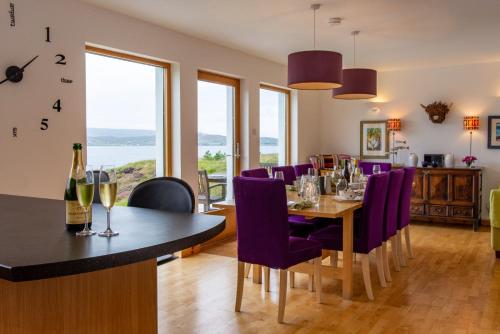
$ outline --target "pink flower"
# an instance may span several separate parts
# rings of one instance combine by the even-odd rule
[[[478,159],[474,156],[467,156],[463,158],[462,162],[467,163],[465,164],[470,164]]]

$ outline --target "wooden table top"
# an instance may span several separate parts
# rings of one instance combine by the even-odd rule
[[[190,247],[208,240],[221,232],[225,226],[225,217],[200,214],[188,214],[170,213],[156,210],[128,207],[114,207],[111,212],[111,220],[112,228],[121,234],[111,238],[95,236],[87,237],[76,237],[74,233],[65,230],[65,203],[61,200],[55,200],[5,195],[0,195],[0,278],[12,281],[23,281],[62,276],[87,272],[134,263],[154,258]],[[100,204],[94,204],[92,229],[99,232],[104,230],[106,225],[105,209]]]
[[[342,217],[345,213],[362,207],[362,202],[358,201],[351,201],[347,202],[335,200],[332,195],[322,195],[318,205],[314,207],[300,210],[290,209],[288,210],[289,214],[299,215],[309,217],[334,218]],[[214,203],[213,206],[220,208],[231,208],[235,207],[235,200],[228,200],[223,202]],[[299,201],[300,199],[297,192],[287,191],[287,197],[289,201]]]

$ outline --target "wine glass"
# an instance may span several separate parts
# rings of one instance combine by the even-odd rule
[[[274,179],[279,179],[284,181],[284,175],[283,171],[276,171],[274,174]]]
[[[377,164],[375,166],[374,164],[372,168],[373,174],[380,174],[381,172],[381,166]]]
[[[88,226],[88,213],[89,209],[92,204],[94,195],[94,174],[92,166],[88,165],[83,169],[77,166],[76,173],[76,189],[78,201],[80,205],[83,209],[85,214],[85,225],[83,230],[79,232],[75,232],[77,236],[90,236],[96,234]]]
[[[337,181],[336,188],[336,195],[339,196],[341,191],[346,190],[347,190],[348,186],[347,179],[346,181],[345,177],[341,176]]]
[[[317,170],[314,168],[308,168],[308,176],[314,177],[312,176],[317,176]]]
[[[110,229],[110,213],[111,209],[114,205],[116,200],[117,188],[117,181],[116,172],[114,166],[110,165],[103,165],[100,170],[99,177],[99,192],[100,198],[102,205],[106,208],[107,220],[107,227],[105,231],[99,233],[98,235],[104,237],[111,237],[120,234]]]

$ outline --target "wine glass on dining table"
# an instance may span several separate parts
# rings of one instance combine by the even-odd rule
[[[102,237],[110,237],[118,235],[120,233],[113,231],[110,227],[110,213],[111,209],[114,205],[116,200],[117,190],[117,182],[116,171],[113,165],[104,165],[100,167],[99,178],[99,192],[101,203],[106,209],[107,221],[107,227],[105,231],[99,233],[98,235]]]
[[[373,174],[380,174],[381,172],[381,166],[377,164],[375,165],[373,165],[372,170]]]
[[[88,226],[88,213],[89,209],[92,204],[94,195],[94,175],[93,171],[92,166],[88,165],[85,168],[77,167],[76,174],[76,188],[77,198],[80,205],[83,209],[85,214],[85,225],[83,230],[79,232],[75,232],[77,236],[91,236],[95,234]]]

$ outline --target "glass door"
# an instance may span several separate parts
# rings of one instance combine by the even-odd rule
[[[232,183],[233,176],[238,175],[240,171],[239,108],[239,80],[215,74],[200,71],[198,75],[198,150],[199,196],[201,206],[199,211],[206,211],[210,209],[210,204],[215,201],[233,198]]]

